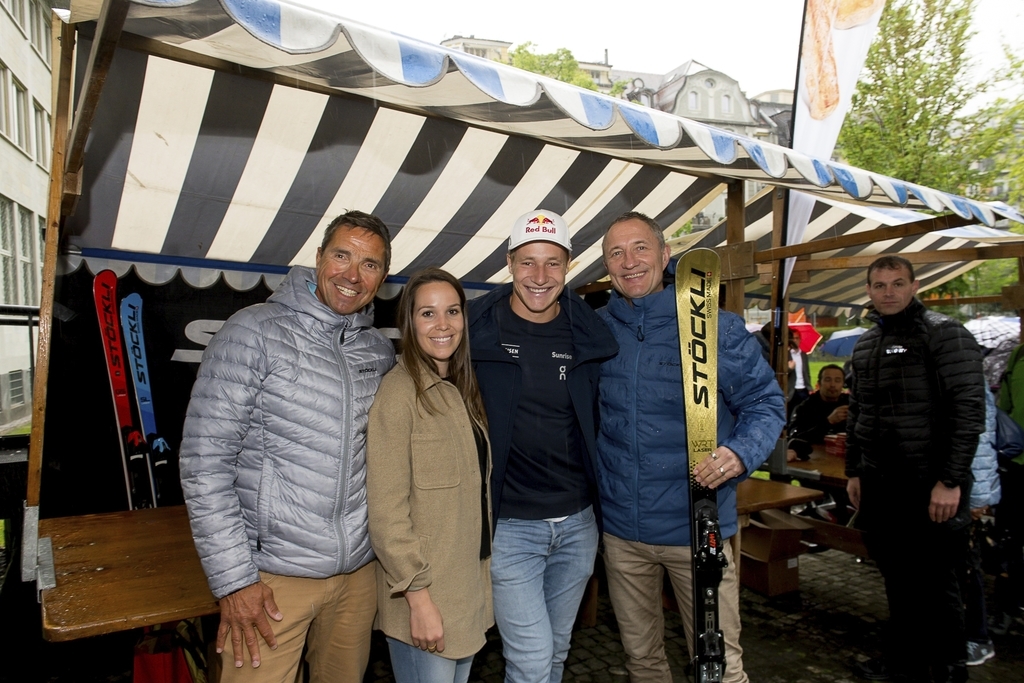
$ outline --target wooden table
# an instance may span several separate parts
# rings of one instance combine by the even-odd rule
[[[43,519],[39,521],[39,536],[52,539],[57,588],[41,591],[43,638],[52,641],[63,641],[125,630],[219,612],[216,601],[210,592],[194,546],[184,506],[170,507],[74,517]]]
[[[193,542],[184,506],[39,520],[39,537],[51,537],[57,586],[42,592],[43,637],[51,641],[63,641],[152,625],[218,612],[218,606],[208,587]],[[743,515],[769,508],[786,508],[822,497],[821,491],[751,478],[737,488],[737,513]]]
[[[788,474],[818,482],[823,486],[845,489],[848,479],[845,473],[845,457],[827,454],[825,444],[814,444],[810,459],[806,461],[797,461],[788,463]]]
[[[737,514],[741,516],[767,509],[786,509],[792,506],[807,503],[822,498],[824,494],[818,490],[802,487],[794,486],[780,482],[750,478],[737,485]]]

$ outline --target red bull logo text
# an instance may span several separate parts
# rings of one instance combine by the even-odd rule
[[[557,226],[553,220],[541,214],[527,220],[525,228],[525,233],[530,234],[534,233],[551,234],[553,235],[557,233]]]

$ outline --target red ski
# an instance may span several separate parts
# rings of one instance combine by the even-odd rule
[[[93,288],[94,297],[113,400],[120,435],[119,439],[129,506],[134,509],[153,507],[153,483],[148,458],[148,447],[145,438],[134,424],[127,386],[125,358],[119,323],[117,299],[117,276],[112,270],[104,270],[95,276]]]

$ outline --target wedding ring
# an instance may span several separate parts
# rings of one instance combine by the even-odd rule
[[[436,644],[432,644],[428,646],[427,651],[432,653],[437,651],[435,650],[437,650]]]
[[[720,467],[720,474],[723,474],[724,476],[724,466]]]
[[[713,452],[711,455],[711,457],[713,460],[717,460],[718,456],[717,453]]]

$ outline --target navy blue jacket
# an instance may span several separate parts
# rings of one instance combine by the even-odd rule
[[[514,419],[520,397],[521,377],[517,361],[511,357],[500,342],[498,317],[507,310],[496,304],[512,296],[512,284],[506,284],[484,296],[470,301],[468,306],[472,360],[487,413],[492,454],[492,501],[494,520],[498,518],[506,468],[510,451]],[[578,295],[565,288],[558,300],[570,319],[574,351],[572,364],[567,374],[568,388],[585,446],[584,463],[591,488],[596,492],[596,463],[597,397],[600,362],[614,355],[618,347],[603,321]]]
[[[658,545],[691,545],[688,454],[674,289],[668,288],[630,303],[614,292],[608,306],[600,311],[619,344],[619,354],[602,365],[600,385],[600,429],[598,439],[599,478],[604,530],[622,539]],[[762,358],[759,345],[736,314],[719,311],[718,354],[718,444],[734,450],[750,473],[766,460],[785,424],[785,400],[769,365]],[[717,489],[722,537],[731,537],[737,531],[736,484],[746,475]],[[672,262],[669,273],[676,271]]]

